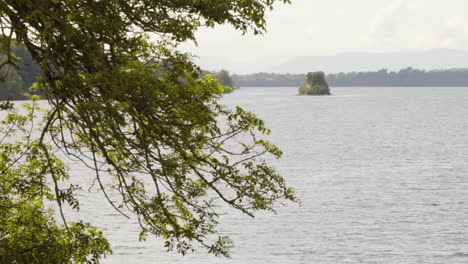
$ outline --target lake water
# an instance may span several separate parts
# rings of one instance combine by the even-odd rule
[[[138,228],[134,221],[120,217],[104,200],[101,193],[93,191],[82,193],[82,213],[85,218],[104,229],[113,246],[114,254],[106,259],[103,263],[225,263],[229,264],[362,263],[468,263],[468,88],[332,88],[333,96],[325,97],[296,96],[296,88],[244,88],[224,97],[223,102],[230,106],[239,105],[258,114],[272,130],[271,140],[284,151],[283,159],[275,162],[275,166],[295,189],[302,204],[289,204],[279,208],[277,215],[262,213],[254,220],[230,210],[223,218],[222,231],[231,236],[235,243],[231,259],[217,258],[199,251],[184,257],[171,253],[166,253],[159,239],[137,242]],[[90,172],[72,163],[74,177],[89,187]]]

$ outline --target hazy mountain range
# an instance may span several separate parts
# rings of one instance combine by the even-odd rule
[[[374,71],[382,69],[397,70],[410,67],[427,70],[459,68],[468,68],[468,50],[440,49],[418,52],[400,52],[378,53],[339,53],[335,55],[323,56],[302,56],[289,58],[281,57],[276,57],[256,58],[246,61],[235,61],[220,57],[211,57],[207,56],[198,58],[196,61],[203,69],[210,70],[216,70],[225,69],[233,73],[242,74],[260,72],[285,73],[304,73],[312,71],[323,71],[330,73],[368,71]]]

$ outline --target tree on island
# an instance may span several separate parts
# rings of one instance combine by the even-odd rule
[[[93,170],[94,185],[113,208],[124,216],[136,219],[140,228],[140,240],[152,235],[163,239],[166,248],[185,254],[203,246],[211,254],[228,256],[232,241],[227,237],[218,235],[219,204],[224,203],[250,216],[261,210],[273,211],[277,200],[296,200],[293,191],[287,187],[285,181],[265,160],[267,156],[280,158],[281,150],[260,137],[269,133],[263,121],[239,107],[231,110],[217,102],[223,91],[213,76],[201,77],[199,68],[192,63],[190,55],[176,51],[181,42],[195,40],[195,31],[203,26],[211,27],[226,23],[245,33],[251,29],[256,35],[265,32],[265,12],[277,2],[290,2],[286,0],[180,1],[138,0],[131,1],[44,0],[1,0],[0,8],[0,52],[5,55],[0,65],[6,75],[18,62],[11,48],[14,41],[25,47],[41,70],[41,76],[32,88],[41,93],[48,102],[48,106],[42,109],[36,101],[40,96],[30,96],[31,102],[20,109],[9,103],[0,103],[4,118],[0,125],[0,263],[97,263],[110,249],[109,242],[97,228],[81,221],[72,222],[63,207],[79,210],[80,202],[76,192],[80,187],[70,183],[70,170],[56,152],[82,163]],[[48,209],[52,200],[56,213]]]
[[[302,85],[299,89],[299,94],[302,95],[331,95],[328,84],[327,83],[325,79],[325,74],[322,72],[309,72],[307,75],[307,79],[306,84]]]

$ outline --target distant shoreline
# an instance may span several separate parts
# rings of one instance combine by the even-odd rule
[[[390,71],[383,69],[379,71],[367,72],[357,72],[343,73],[327,74],[326,79],[330,86],[335,87],[463,87],[468,86],[468,69],[454,69],[427,71],[410,68],[406,68],[396,72]],[[306,74],[287,74],[265,73],[253,73],[255,74],[238,75],[233,73],[232,78],[236,86],[245,87],[298,87],[305,83],[306,78]]]
[[[334,87],[345,88],[468,88],[468,85],[452,85],[426,86],[420,85],[422,86],[395,86],[373,85],[330,85],[330,88]],[[267,85],[263,86],[259,85],[246,85],[244,86],[240,86],[240,88],[290,88],[295,87],[296,89],[299,85]]]

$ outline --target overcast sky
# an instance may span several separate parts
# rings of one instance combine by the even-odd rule
[[[268,31],[264,36],[242,35],[229,27],[223,26],[213,29],[205,29],[198,32],[198,48],[191,44],[185,45],[184,49],[192,52],[201,57],[221,57],[231,61],[248,60],[263,57],[289,57],[309,55],[330,55],[343,52],[379,52],[402,51],[420,51],[441,48],[467,49],[468,43],[468,0],[292,0],[292,5],[277,4],[275,10],[267,15]]]

